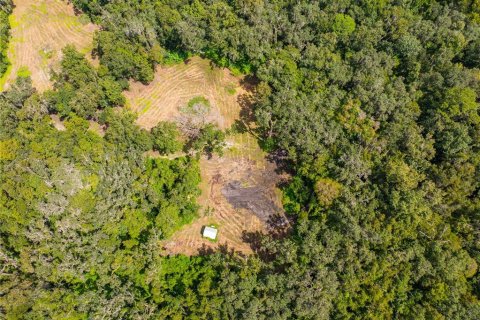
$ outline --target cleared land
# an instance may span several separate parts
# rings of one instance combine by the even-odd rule
[[[161,120],[169,120],[174,121],[178,113],[178,108],[187,104],[190,99],[197,96],[202,96],[209,100],[212,106],[212,114],[220,128],[225,129],[230,127],[239,116],[240,108],[237,100],[248,92],[240,84],[240,79],[235,77],[226,69],[213,68],[208,60],[193,56],[187,63],[166,67],[159,67],[152,83],[146,85],[136,82],[132,82],[129,92],[125,92],[128,102],[128,106],[139,114],[137,122],[140,126],[149,129],[153,127]]]
[[[180,253],[190,255],[198,254],[200,250],[211,249],[221,246],[248,254],[252,252],[251,238],[258,232],[266,233],[272,228],[285,227],[286,223],[282,210],[276,185],[281,179],[274,171],[274,167],[271,163],[264,167],[258,162],[239,158],[235,159],[227,156],[226,157],[201,160],[202,181],[201,186],[202,194],[198,201],[202,208],[200,213],[201,217],[183,228],[162,244],[166,254],[176,254]],[[202,227],[211,223],[219,227],[218,240],[216,243],[201,237]],[[276,224],[277,217],[283,222]]]
[[[12,65],[0,83],[0,91],[3,83],[6,89],[9,83],[14,80],[18,72],[27,72],[31,76],[34,86],[41,92],[51,87],[50,70],[57,68],[61,57],[61,51],[67,44],[73,44],[80,52],[85,53],[91,51],[93,34],[97,27],[93,24],[84,22],[80,17],[76,16],[72,6],[65,1],[59,0],[14,0],[15,7],[11,19],[11,39],[8,52],[8,56]]]
[[[252,253],[250,241],[257,232],[267,232],[271,228],[285,227],[287,223],[282,210],[277,184],[284,178],[276,173],[275,165],[265,160],[265,154],[259,147],[254,137],[247,132],[228,135],[227,148],[224,157],[202,158],[200,163],[202,179],[201,186],[202,194],[198,200],[201,207],[199,219],[184,227],[170,238],[162,243],[165,254],[175,254],[180,253],[192,255],[202,250],[222,246],[246,253]],[[212,108],[209,119],[223,129],[227,129],[239,121],[248,128],[249,102],[251,98],[251,85],[242,78],[235,77],[226,69],[213,68],[207,60],[195,57],[186,63],[173,66],[158,68],[154,81],[146,86],[139,83],[131,83],[131,90],[125,93],[128,101],[128,107],[140,114],[137,123],[148,130],[162,120],[176,121],[179,115],[179,108],[186,105],[193,97],[202,96],[208,99]],[[218,226],[219,232],[217,241],[213,242],[201,237],[202,226],[211,224]]]

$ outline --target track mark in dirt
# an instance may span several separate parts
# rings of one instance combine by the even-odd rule
[[[217,248],[221,245],[248,254],[253,252],[251,246],[245,239],[247,234],[260,233],[266,233],[278,228],[285,228],[288,222],[284,215],[276,186],[284,178],[276,173],[274,164],[266,162],[262,163],[244,158],[216,157],[208,160],[203,157],[200,162],[202,179],[201,185],[202,193],[198,201],[202,208],[199,219],[184,227],[169,239],[165,241],[163,246],[166,254],[181,254],[193,255],[206,248]],[[201,237],[200,230],[204,225],[216,224],[219,228],[218,243],[213,243]]]

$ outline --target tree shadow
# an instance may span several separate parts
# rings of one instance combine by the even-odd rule
[[[256,256],[265,262],[273,261],[277,255],[269,250],[265,243],[272,240],[279,240],[285,237],[290,233],[291,229],[290,227],[282,229],[282,232],[277,231],[264,233],[260,231],[254,231],[252,232],[244,230],[241,237],[242,241],[248,244]],[[231,258],[248,258],[249,255],[230,247],[226,242],[215,247],[204,244],[196,251],[199,256],[207,256],[216,254],[220,254],[223,256]]]
[[[286,150],[278,149],[277,149],[268,153],[266,157],[267,161],[275,165],[275,172],[280,175],[285,174],[289,175],[290,176],[294,174],[293,165],[292,161],[289,159],[288,154]]]
[[[267,225],[269,229],[269,235],[276,239],[282,238],[287,234],[289,233],[290,229],[290,222],[285,215],[277,213],[270,216],[267,222]]]
[[[262,243],[265,236],[266,235],[259,231],[250,232],[245,230],[242,233],[241,240],[248,244],[249,244],[250,248],[256,253],[258,253],[262,248]]]
[[[270,216],[267,222],[267,232],[255,231],[252,232],[243,230],[241,240],[248,244],[252,250],[258,257],[264,261],[270,261],[275,258],[275,254],[269,251],[269,250],[265,243],[272,240],[278,241],[286,237],[291,233],[292,229],[292,224],[285,215],[278,213]]]
[[[204,244],[198,250],[198,255],[203,256],[211,255],[214,254],[219,253],[225,256],[234,257],[246,257],[246,255],[245,254],[230,247],[229,247],[227,243],[224,243],[219,245],[215,248],[208,246]]]
[[[248,132],[258,139],[259,139],[259,132],[255,125],[256,118],[254,112],[254,106],[256,102],[254,95],[250,93],[244,93],[237,96],[237,102],[240,106],[239,119],[235,119],[234,128],[237,132],[242,133]]]
[[[84,10],[83,12],[82,9],[76,8],[78,7],[74,5],[72,0],[68,0],[67,3],[73,7],[73,11],[75,16],[80,16],[78,15],[84,14]],[[85,7],[84,9],[86,9]]]
[[[86,17],[88,17],[88,22],[90,23],[94,23],[93,19],[93,15],[90,11],[89,13],[88,6],[85,4],[81,4],[83,3],[78,4],[79,7],[75,6],[72,0],[67,0],[67,3],[73,7],[73,12],[76,17],[80,17],[83,15]]]
[[[201,256],[205,256],[214,254],[216,251],[215,249],[204,244],[201,245],[203,246],[198,249],[198,254]]]
[[[240,80],[240,84],[244,90],[248,91],[246,92],[256,93],[256,89],[259,83],[260,83],[259,79],[252,75],[246,75]]]
[[[270,262],[276,259],[275,258],[276,254],[271,252],[265,245],[265,242],[272,238],[269,234],[265,234],[259,231],[251,232],[243,231],[242,235],[242,239],[245,243],[249,244],[252,250],[258,258],[265,262]]]
[[[243,133],[247,132],[253,135],[261,145],[264,140],[261,129],[256,124],[255,108],[258,103],[258,95],[256,89],[260,81],[255,76],[245,76],[240,83],[242,87],[247,93],[241,94],[237,97],[237,101],[240,106],[240,111],[239,118],[234,122],[234,127],[239,133]],[[267,160],[275,165],[275,172],[278,174],[282,174],[286,173],[290,175],[293,173],[291,160],[288,160],[288,155],[286,151],[281,149],[277,149],[272,151],[268,151]],[[266,146],[261,148],[265,150]]]
[[[256,88],[259,82],[255,77],[249,75],[245,75],[240,81],[240,85],[245,92],[237,96],[237,102],[240,107],[239,119],[235,120],[234,127],[239,133],[243,133],[248,132],[257,138],[259,138],[259,133],[255,126],[256,116],[255,118],[254,108],[257,102],[257,95]]]

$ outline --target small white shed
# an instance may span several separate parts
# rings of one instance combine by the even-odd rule
[[[203,237],[209,238],[213,240],[215,240],[217,236],[218,230],[216,228],[208,226],[205,226],[203,232]]]

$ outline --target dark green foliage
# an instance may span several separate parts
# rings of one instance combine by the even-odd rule
[[[61,64],[61,73],[53,75],[55,90],[46,94],[54,111],[65,117],[72,113],[76,114],[87,119],[97,118],[97,110],[108,107],[123,106],[126,101],[122,94],[122,87],[110,76],[100,76],[98,72],[86,59],[83,55],[76,51],[73,46],[67,46],[63,51],[63,58]]]
[[[212,264],[208,263],[208,259],[200,257],[194,257],[190,258],[183,256],[171,257],[164,260],[158,276],[152,285],[152,298],[159,307],[158,317],[166,319],[189,318],[194,318],[203,317],[211,319],[221,319],[220,315],[220,311],[218,307],[222,303],[221,291],[217,285],[219,278],[219,274]]]
[[[142,129],[135,124],[136,115],[128,111],[120,110],[107,109],[102,116],[102,120],[107,127],[105,135],[105,140],[114,144],[121,150],[126,150],[147,151],[152,149],[152,138],[148,131]]]
[[[187,105],[180,108],[181,113],[177,120],[181,131],[188,139],[186,146],[186,151],[193,153],[197,152],[198,155],[204,153],[210,158],[215,152],[222,156],[225,143],[225,133],[219,129],[216,125],[208,121],[208,118],[211,108],[210,102],[204,97],[198,96],[191,99],[187,104]]]
[[[8,16],[11,12],[13,8],[13,2],[10,0],[0,0],[0,79],[4,74],[9,66],[9,62],[7,58],[7,52],[9,40],[9,35],[10,25]]]
[[[192,221],[197,212],[196,198],[199,193],[198,184],[200,180],[198,163],[195,159],[182,157],[173,160],[144,158],[143,151],[151,147],[147,132],[139,129],[134,123],[134,117],[128,113],[108,110],[104,115],[107,127],[105,139],[88,130],[89,122],[73,114],[64,123],[66,130],[60,131],[54,128],[46,109],[41,109],[43,98],[32,90],[29,79],[19,79],[11,89],[0,96],[0,104],[2,108],[0,150],[0,261],[2,265],[0,311],[9,318],[71,318],[80,319],[92,317],[129,318],[135,314],[142,319],[157,306],[152,292],[168,273],[161,273],[163,263],[158,254],[158,241],[170,235],[184,224]],[[192,277],[200,279],[213,276],[211,271],[202,277],[195,268]],[[174,294],[174,288],[167,287],[160,294]],[[134,300],[142,304],[133,308]]]
[[[158,212],[156,219],[156,223],[162,230],[162,237],[167,238],[181,226],[191,222],[196,215],[198,207],[196,203],[196,198],[199,194],[198,185],[200,179],[198,163],[190,158],[183,158],[181,157],[174,160],[160,159],[151,159],[147,166],[147,174],[152,177],[152,182],[149,197],[152,202],[159,201]]]
[[[182,144],[179,140],[179,132],[175,123],[162,121],[157,124],[153,129],[152,127],[151,133],[153,144],[153,149],[157,151],[162,155],[174,153],[182,149]]]
[[[153,65],[144,49],[140,46],[135,44],[131,44],[129,40],[123,37],[119,37],[110,32],[101,32],[96,34],[95,41],[97,55],[101,56],[100,61],[102,65],[106,66],[115,79],[125,79],[132,78],[143,83],[147,83],[153,80]]]
[[[0,216],[1,279],[1,312],[12,318],[50,318],[185,319],[479,319],[480,207],[480,140],[478,54],[480,8],[477,1],[259,1],[147,0],[95,1],[73,0],[74,4],[103,26],[96,36],[95,48],[102,66],[97,72],[77,54],[69,52],[54,91],[45,97],[36,94],[25,78],[0,97],[2,186]],[[284,207],[296,222],[290,235],[281,240],[266,237],[258,244],[256,254],[245,259],[222,251],[208,256],[159,258],[158,240],[168,236],[195,216],[198,175],[197,161],[189,158],[144,160],[142,153],[156,143],[157,132],[152,136],[133,125],[134,115],[109,109],[101,115],[107,127],[105,139],[87,131],[87,123],[70,112],[89,118],[104,108],[122,104],[117,94],[129,78],[148,83],[156,63],[167,63],[197,53],[211,58],[217,65],[254,72],[259,82],[254,105],[259,135],[267,149],[284,155],[294,175],[284,190]],[[181,127],[198,149],[215,152],[224,135],[213,127],[187,117]],[[66,131],[58,132],[50,126],[44,108],[69,116]]]
[[[212,124],[208,124],[201,128],[198,135],[190,143],[193,149],[206,154],[211,157],[213,153],[223,154],[223,149],[225,145],[225,133]]]
[[[0,135],[0,139],[9,138],[14,135],[15,129],[18,125],[20,119],[19,118],[18,113],[23,106],[24,102],[35,93],[35,89],[32,87],[31,78],[17,78],[15,83],[14,83],[9,91],[3,92],[0,96]]]

